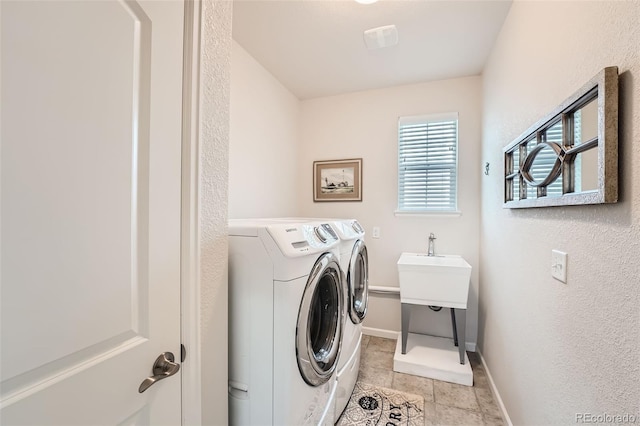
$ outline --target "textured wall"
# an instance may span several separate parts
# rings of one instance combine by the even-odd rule
[[[303,101],[301,111],[299,160],[298,165],[300,210],[303,215],[315,217],[353,217],[361,221],[367,232],[366,238],[369,254],[370,286],[398,286],[397,261],[403,251],[427,252],[429,232],[436,234],[436,252],[442,254],[461,254],[473,267],[467,322],[467,341],[475,345],[477,325],[478,248],[481,168],[479,163],[481,130],[481,79],[477,77],[462,78],[352,93]],[[412,216],[394,216],[397,206],[397,121],[400,116],[444,113],[459,112],[459,155],[458,206],[463,215],[457,217],[437,215]],[[363,158],[363,202],[312,202],[312,165],[315,160]],[[393,331],[400,331],[400,303],[398,297],[371,295],[369,311],[364,326]],[[450,317],[447,310],[436,312],[422,308],[413,312],[410,331],[451,336]],[[373,226],[381,227],[380,239],[372,239]]]
[[[640,167],[640,2],[537,2],[515,1],[484,73],[483,161],[490,161],[493,167],[489,178],[482,181],[482,203],[480,299],[480,347],[514,424],[575,424],[576,413],[640,414]],[[502,148],[575,91],[604,67],[617,64],[620,74],[620,203],[612,205],[515,210],[502,209],[503,185]],[[550,276],[550,253],[553,248],[568,252],[568,284],[558,282]]]
[[[293,216],[297,215],[297,160],[299,135],[298,130],[300,104],[298,99],[238,44],[234,41],[232,52],[231,87],[231,117],[229,163],[229,218]]]
[[[229,110],[232,2],[228,1],[203,1],[201,45],[199,188],[199,246],[201,319],[202,403],[202,423],[208,425],[222,425],[228,423],[227,393],[227,326],[228,322],[227,307],[227,225],[229,125]]]

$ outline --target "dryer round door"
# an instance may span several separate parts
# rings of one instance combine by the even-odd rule
[[[306,383],[313,386],[318,386],[328,381],[332,376],[336,368],[342,340],[342,319],[343,305],[342,276],[337,257],[331,253],[325,253],[318,259],[313,268],[306,285],[298,314],[296,334],[296,349],[298,366],[301,374]]]
[[[349,313],[351,320],[354,324],[358,324],[362,322],[366,315],[368,303],[368,255],[366,246],[363,240],[358,240],[353,248],[347,275],[347,280],[349,299]]]

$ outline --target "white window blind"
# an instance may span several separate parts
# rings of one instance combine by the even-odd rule
[[[406,117],[400,117],[398,126],[398,212],[443,211],[448,212],[457,210],[457,141],[458,117],[456,113],[438,115]]]

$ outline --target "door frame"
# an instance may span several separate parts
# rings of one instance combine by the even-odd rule
[[[181,401],[183,425],[202,425],[201,376],[202,367],[200,330],[200,293],[198,289],[199,275],[199,237],[198,204],[199,194],[198,167],[199,137],[200,43],[202,8],[201,0],[185,0],[184,31],[182,142],[181,227],[181,342],[187,349],[187,356],[182,366],[182,386]]]

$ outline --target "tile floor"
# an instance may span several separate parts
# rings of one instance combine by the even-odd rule
[[[474,425],[501,426],[505,424],[490,388],[486,374],[477,354],[468,352],[474,375],[474,386],[470,387],[406,374],[393,372],[393,358],[396,346],[396,340],[382,338],[370,336],[363,336],[361,362],[358,380],[371,384],[420,395],[425,398],[425,426],[438,425]]]

